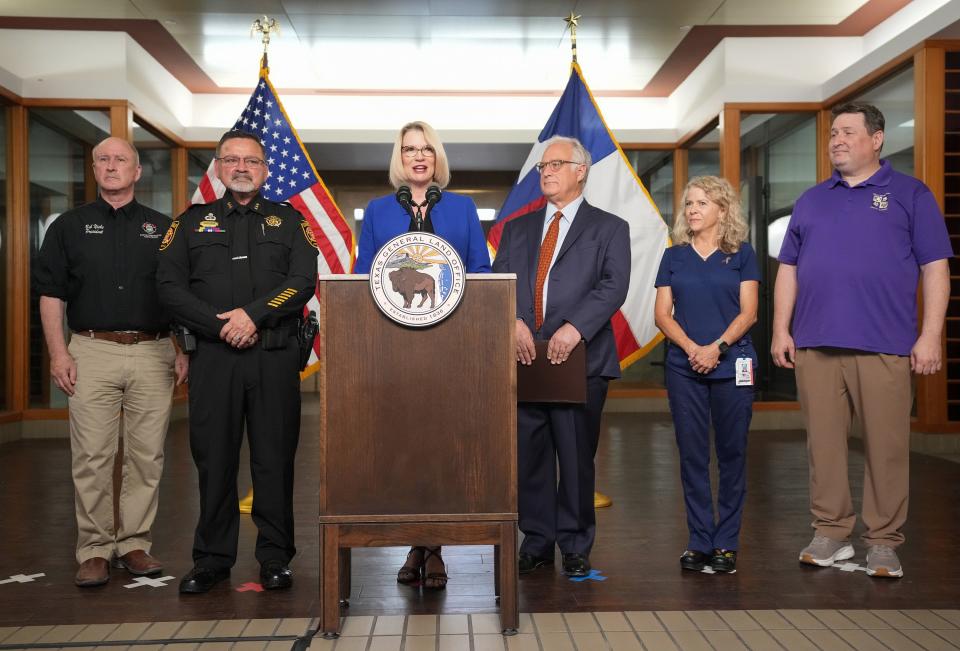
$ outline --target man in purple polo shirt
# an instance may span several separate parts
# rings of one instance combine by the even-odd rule
[[[941,335],[949,294],[948,258],[953,255],[943,216],[930,190],[922,182],[893,170],[880,156],[884,138],[884,117],[878,109],[868,104],[849,104],[834,108],[829,151],[835,171],[830,179],[811,188],[798,199],[779,257],[771,351],[777,367],[795,368],[798,393],[807,429],[813,540],[800,554],[799,561],[823,567],[855,556],[849,540],[856,520],[847,478],[847,438],[854,413],[863,426],[865,469],[862,518],[866,527],[867,573],[872,576],[900,578],[904,572],[894,549],[905,540],[900,530],[907,518],[911,395],[911,372],[928,376],[941,369]],[[917,283],[922,279],[923,301],[922,329],[917,337]]]

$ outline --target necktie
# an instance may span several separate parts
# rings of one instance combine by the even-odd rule
[[[559,234],[559,223],[563,212],[557,211],[554,215],[546,234],[541,244],[537,270],[535,290],[535,329],[539,332],[544,319],[543,288],[545,280],[551,265]]]

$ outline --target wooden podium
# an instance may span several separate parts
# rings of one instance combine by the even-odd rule
[[[321,415],[319,493],[321,631],[330,638],[340,631],[340,601],[350,597],[350,548],[371,546],[487,544],[495,545],[495,584],[504,634],[513,634],[518,629],[515,308],[515,276],[511,274],[469,274],[461,303],[449,318],[429,328],[409,328],[389,320],[374,303],[366,275],[320,276]]]

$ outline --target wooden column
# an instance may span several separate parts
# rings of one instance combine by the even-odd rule
[[[914,55],[914,154],[915,176],[929,186],[943,211],[945,198],[944,171],[945,93],[945,50],[941,47],[926,46]],[[916,385],[916,405],[917,417],[913,427],[918,430],[937,431],[947,423],[947,362],[946,339],[942,337],[944,363],[940,371],[932,375],[918,377]],[[923,316],[923,297],[920,293],[919,318]]]
[[[829,178],[832,173],[832,165],[830,161],[828,147],[832,122],[832,116],[829,108],[825,108],[817,112],[816,131],[816,138],[817,181],[821,182]]]
[[[122,138],[132,142],[133,122],[133,113],[128,101],[122,101],[110,106],[111,136]]]
[[[677,214],[683,209],[682,202],[684,189],[688,180],[688,150],[683,148],[678,147],[674,151],[673,169],[674,187],[674,213]]]
[[[172,213],[171,218],[175,217],[188,206],[189,198],[187,195],[188,189],[188,162],[187,149],[182,146],[173,146],[171,150],[172,203]]]
[[[8,147],[7,152],[8,170],[7,187],[7,272],[8,284],[6,296],[7,325],[9,329],[6,340],[8,367],[5,371],[7,375],[8,407],[11,411],[22,412],[29,407],[28,374],[28,361],[29,347],[25,343],[29,337],[29,312],[30,290],[29,268],[30,250],[29,234],[28,111],[23,105],[18,105],[7,108]]]
[[[741,113],[739,109],[725,106],[720,116],[719,124],[720,132],[720,145],[719,149],[720,165],[720,175],[729,181],[734,188],[739,188],[740,180],[740,123]]]

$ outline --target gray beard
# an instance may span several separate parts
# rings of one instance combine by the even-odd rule
[[[238,180],[233,180],[225,186],[231,191],[241,193],[249,193],[257,190],[257,186],[252,181],[237,179]]]

